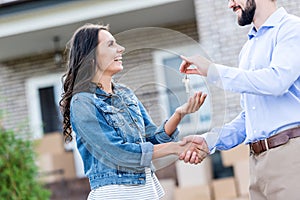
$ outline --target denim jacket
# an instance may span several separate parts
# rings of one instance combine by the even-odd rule
[[[90,182],[91,189],[111,184],[127,184],[131,185],[138,184],[145,184],[145,167],[151,167],[151,163],[153,152],[153,145],[167,142],[176,141],[178,130],[175,130],[171,137],[166,134],[164,130],[164,122],[159,128],[154,124],[146,110],[142,104],[130,89],[120,84],[113,84],[114,94],[108,94],[91,83],[90,92],[82,92],[75,94],[72,98],[70,108],[70,118],[72,128],[76,135],[77,147],[84,163],[84,171]]]

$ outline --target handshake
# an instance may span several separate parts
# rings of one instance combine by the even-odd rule
[[[194,164],[198,164],[202,162],[209,154],[209,151],[208,146],[204,138],[199,135],[192,135],[184,137],[181,141],[178,142],[179,147],[178,152],[179,159],[184,161],[186,163]]]

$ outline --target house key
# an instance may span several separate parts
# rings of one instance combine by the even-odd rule
[[[186,93],[189,94],[190,92],[190,80],[187,76],[186,74],[185,76],[182,80],[183,84],[184,82]]]

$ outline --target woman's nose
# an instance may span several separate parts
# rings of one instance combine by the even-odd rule
[[[119,44],[118,52],[124,53],[123,52],[125,51],[125,47],[124,47],[120,45]]]

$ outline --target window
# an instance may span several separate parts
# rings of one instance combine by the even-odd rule
[[[182,80],[184,79],[185,75],[179,72],[179,67],[182,60],[178,55],[193,55],[197,53],[197,48],[190,46],[173,49],[171,51],[162,51],[162,50],[154,52],[154,62],[156,66],[157,78],[159,84],[157,84],[161,103],[165,109],[165,113],[161,113],[167,117],[171,116],[174,112],[176,108],[186,102],[189,96],[189,95],[193,95],[195,91],[201,91],[207,94],[209,93],[209,91],[204,78],[200,76],[196,75],[187,75],[190,80],[190,94],[186,93],[185,85]],[[183,134],[194,134],[206,131],[210,127],[211,119],[211,109],[210,98],[208,94],[205,102],[202,106],[198,112],[185,116],[180,125],[180,129]]]
[[[34,139],[38,139],[42,138],[44,134],[56,132],[62,132],[62,117],[59,110],[59,101],[61,97],[62,91],[62,85],[61,80],[62,74],[53,74],[51,75],[31,78],[27,80],[26,84],[27,90],[26,88],[27,99],[29,110],[29,117],[30,127],[33,134]],[[74,139],[71,143],[65,144],[65,150],[73,151],[76,173],[77,177],[84,177],[83,165],[82,160],[76,147],[76,142]]]
[[[62,75],[60,74],[55,74],[53,75],[49,75],[41,77],[36,77],[28,79],[26,84],[27,88],[27,99],[29,110],[29,121],[31,130],[34,138],[41,138],[45,134],[53,132],[62,131],[61,119],[61,115],[59,109],[59,101],[62,91],[61,79]]]
[[[54,86],[50,86],[50,87],[39,88],[39,96],[41,113],[43,128],[43,132],[47,134],[51,132],[60,131],[61,129],[58,108],[55,102],[55,93]]]

